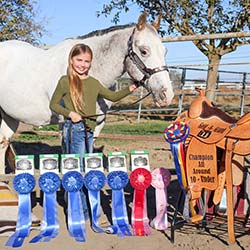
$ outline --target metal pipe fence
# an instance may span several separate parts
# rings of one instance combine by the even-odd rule
[[[188,108],[191,102],[198,94],[195,90],[195,88],[201,88],[205,89],[206,85],[207,71],[206,69],[179,67],[169,67],[170,71],[170,76],[172,80],[175,94],[172,104],[165,108],[152,108],[151,105],[147,105],[148,101],[145,99],[139,102],[137,106],[122,109],[118,112],[134,114],[137,116],[137,120],[139,123],[142,116],[161,116],[166,118],[164,119],[172,119]],[[218,74],[216,89],[216,93],[215,104],[221,109],[237,117],[239,117],[250,111],[250,73],[246,72],[229,71],[221,70]],[[147,92],[142,87],[139,90],[132,94],[132,96],[142,97]],[[119,89],[125,84],[124,81],[119,81],[118,88]]]

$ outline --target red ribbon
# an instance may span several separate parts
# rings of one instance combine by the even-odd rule
[[[140,236],[149,235],[150,231],[148,222],[149,222],[147,215],[146,190],[150,185],[152,180],[151,172],[144,168],[138,168],[131,172],[130,179],[131,186],[135,189],[134,194],[133,206],[132,211],[132,225],[134,232],[135,235]]]

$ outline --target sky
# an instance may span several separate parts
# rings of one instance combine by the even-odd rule
[[[111,22],[112,16],[109,17],[101,16],[97,19],[96,12],[98,10],[102,10],[103,3],[108,3],[108,0],[100,1],[102,0],[40,0],[37,5],[39,16],[37,17],[41,18],[45,17],[46,21],[44,26],[48,34],[45,34],[41,39],[41,44],[54,45],[67,38],[75,37],[86,34],[92,31],[107,28],[116,24]],[[197,68],[204,68],[207,63],[207,58],[190,41],[188,42],[170,42],[164,43],[168,51],[166,58],[166,62],[168,66],[185,65],[202,65]],[[246,45],[240,47],[234,52],[228,54],[223,57],[221,64],[229,64],[236,63],[237,65],[221,65],[219,70],[224,70],[246,72],[250,73],[250,45]],[[121,16],[120,24],[136,23],[140,14],[140,10],[135,7],[130,11]],[[238,65],[240,63],[246,63],[242,65]]]

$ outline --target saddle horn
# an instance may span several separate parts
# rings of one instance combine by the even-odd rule
[[[203,89],[196,87],[195,90],[196,91],[199,93],[199,96],[205,96],[205,92],[204,89]]]
[[[207,103],[208,105],[212,107],[213,105],[207,98],[203,89],[199,88],[195,88],[195,90],[199,93],[199,97],[192,101],[192,102],[189,108],[188,113],[191,118],[196,118],[202,113],[203,107],[203,102]]]

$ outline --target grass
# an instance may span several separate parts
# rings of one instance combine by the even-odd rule
[[[59,139],[58,136],[44,135],[40,135],[32,133],[33,134],[27,133],[23,133],[21,134],[17,136],[16,135],[14,139],[15,141],[24,142],[32,142],[49,141],[55,141]]]
[[[123,124],[105,125],[103,129],[102,128],[102,133],[111,134],[140,135],[158,135],[163,133],[164,129],[168,126],[169,122],[163,121],[148,121],[144,122],[131,124]]]
[[[169,122],[163,121],[147,121],[147,120],[140,123],[122,124],[106,124],[102,130],[102,133],[111,134],[137,135],[161,135],[166,127],[168,126]],[[34,128],[34,132],[22,133],[21,135],[15,136],[15,141],[30,142],[50,141],[54,141],[59,139],[59,137],[54,135],[39,135],[35,133],[35,131],[58,131],[60,126],[56,125],[49,125],[47,126],[40,127],[38,128]]]
[[[54,123],[53,125],[49,125],[37,127],[34,127],[34,130],[37,131],[58,131],[59,129],[59,125],[57,124],[55,125]]]

